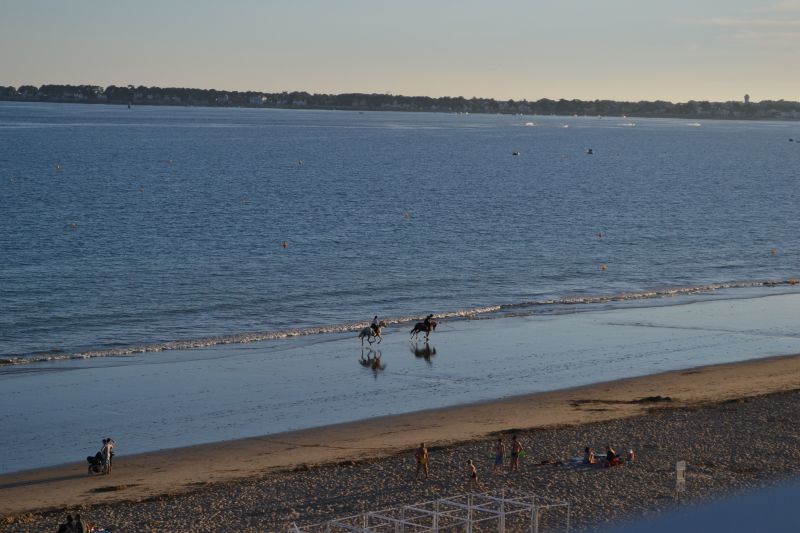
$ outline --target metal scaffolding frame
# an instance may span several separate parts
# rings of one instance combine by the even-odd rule
[[[289,533],[457,533],[510,533],[514,532],[543,533],[568,533],[570,526],[570,503],[533,494],[510,490],[470,493],[410,505],[406,505],[360,514],[313,525],[300,527],[295,524],[288,529]]]

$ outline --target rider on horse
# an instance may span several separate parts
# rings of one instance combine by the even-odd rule
[[[373,332],[376,336],[379,332],[380,328],[379,324],[378,315],[375,315],[371,323],[371,327],[373,331]]]
[[[429,314],[423,321],[427,332],[431,330],[431,319],[433,318],[433,314]]]

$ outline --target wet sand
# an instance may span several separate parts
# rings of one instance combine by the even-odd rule
[[[38,531],[54,527],[62,510],[83,507],[83,514],[102,525],[126,532],[136,523],[139,531],[218,531],[234,522],[243,531],[280,531],[289,521],[312,522],[401,502],[412,502],[463,492],[463,459],[475,457],[489,488],[510,486],[572,501],[578,523],[590,524],[670,505],[669,487],[675,459],[685,459],[699,468],[692,470],[692,499],[800,473],[800,395],[795,391],[800,389],[800,356],[796,355],[690,369],[496,401],[380,418],[289,433],[130,456],[120,455],[110,476],[87,476],[84,463],[0,476],[0,531]],[[621,448],[634,447],[640,454],[636,467],[586,472],[533,463],[572,457],[585,445],[602,446],[608,441]],[[489,434],[519,430],[529,454],[521,476],[489,475]],[[409,451],[422,440],[432,446],[433,481],[416,484],[411,477]],[[586,505],[606,494],[612,496],[606,506]]]

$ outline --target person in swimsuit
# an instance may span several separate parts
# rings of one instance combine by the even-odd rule
[[[523,449],[517,437],[517,435],[513,435],[512,438],[511,449],[510,472],[519,472],[519,459]]]
[[[477,470],[471,458],[467,462],[469,475],[468,490],[477,490],[482,492],[484,490],[480,484],[478,480]]]
[[[495,471],[502,471],[503,463],[506,450],[505,445],[502,436],[498,438],[498,439],[496,444],[494,448],[495,455],[494,464]]]
[[[415,454],[416,464],[416,472],[415,479],[418,480],[421,470],[423,472],[426,480],[428,479],[429,473],[428,469],[429,455],[428,451],[424,443],[420,443],[420,447],[416,450]]]

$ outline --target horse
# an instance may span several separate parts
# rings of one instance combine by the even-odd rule
[[[380,321],[377,326],[376,330],[372,330],[372,326],[368,326],[362,329],[357,337],[361,340],[362,347],[365,337],[370,345],[377,341],[379,344],[382,339],[381,334],[381,330],[387,325],[384,321]]]
[[[419,333],[425,333],[425,339],[427,340],[430,333],[436,329],[437,323],[435,320],[430,320],[427,328],[425,322],[419,322],[415,324],[411,331],[411,336],[417,338],[418,338]]]

